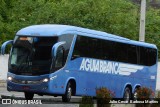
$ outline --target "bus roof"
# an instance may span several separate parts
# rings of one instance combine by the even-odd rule
[[[66,25],[50,24],[45,24],[41,25],[34,25],[27,27],[24,28],[20,30],[15,34],[18,36],[32,36],[47,37],[56,36],[60,36],[64,34],[76,34],[81,35],[88,36],[96,38],[107,39],[115,41],[120,42],[142,46],[153,48],[157,48],[156,45],[142,42],[132,40],[122,37],[111,34],[105,32],[93,30],[85,28],[78,27],[74,26]]]

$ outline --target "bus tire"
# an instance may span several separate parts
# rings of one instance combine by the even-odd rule
[[[34,93],[24,92],[25,98],[27,100],[32,100],[34,96]]]
[[[72,89],[70,81],[67,85],[65,93],[62,97],[62,101],[65,102],[69,102],[71,98],[72,94]]]
[[[123,99],[126,101],[129,101],[132,97],[131,91],[130,88],[126,87],[124,91]]]
[[[137,100],[138,97],[137,92],[140,88],[141,87],[136,87],[138,88],[135,88],[133,95],[133,100]]]

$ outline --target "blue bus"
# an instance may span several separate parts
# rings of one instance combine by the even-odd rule
[[[127,99],[131,98],[136,95],[136,90],[140,87],[144,86],[150,88],[154,91],[156,87],[157,69],[157,49],[156,45],[132,40],[111,34],[103,32],[79,27],[67,25],[46,24],[42,25],[35,25],[24,28],[18,31],[15,36],[14,40],[9,40],[2,44],[1,51],[2,54],[5,54],[5,49],[8,44],[12,45],[11,47],[9,59],[7,79],[7,91],[13,91],[24,92],[25,99],[33,99],[34,94],[45,95],[62,96],[62,101],[69,102],[72,96],[96,96],[96,89],[100,87],[105,87],[114,92],[116,98],[122,98]]]

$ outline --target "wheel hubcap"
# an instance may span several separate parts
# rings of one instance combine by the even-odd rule
[[[125,99],[127,102],[130,98],[130,96],[129,92],[126,92],[125,95]]]
[[[71,98],[72,90],[70,86],[68,89],[68,98]]]
[[[134,95],[134,99],[137,99],[137,92],[135,92]]]

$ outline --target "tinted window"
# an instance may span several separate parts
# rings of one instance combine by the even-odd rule
[[[72,58],[73,59],[77,57],[88,57],[100,59],[101,57],[101,53],[103,53],[99,51],[102,51],[100,47],[99,48],[98,43],[100,43],[97,39],[84,37],[78,36],[76,42],[75,47]]]
[[[72,60],[78,57],[86,57],[99,59],[115,61],[128,63],[135,64],[145,65],[150,66],[156,63],[157,51],[156,49],[153,49],[139,46],[128,44],[112,41],[99,39],[88,37],[82,36],[78,36],[76,41],[72,57]]]
[[[145,47],[140,47],[139,51],[140,50],[139,58],[140,58],[139,64],[150,66],[155,64],[156,63],[157,51],[156,49],[147,48]]]
[[[130,63],[137,64],[138,62],[138,53],[137,46],[133,45],[128,45],[128,49],[127,47],[128,53],[128,63]]]
[[[52,61],[51,52],[52,46],[56,43],[58,38],[56,37],[26,37],[21,36],[17,38],[16,39],[11,52],[11,56],[9,60],[9,68],[10,72],[20,75],[41,75],[50,73],[50,68]]]
[[[66,62],[67,58],[70,48],[73,38],[73,35],[63,35],[61,36],[60,36],[58,41],[63,41],[67,42],[63,45],[64,51],[64,62],[65,60],[64,64]]]

